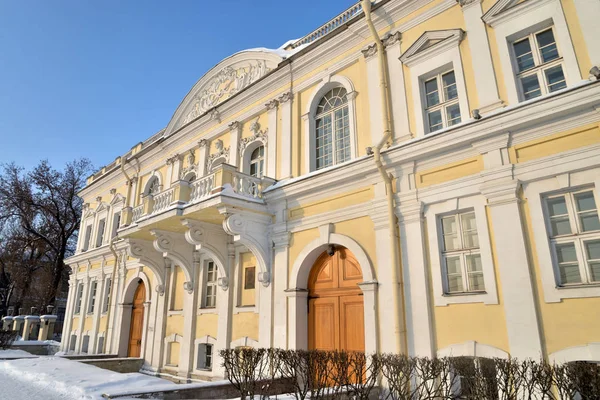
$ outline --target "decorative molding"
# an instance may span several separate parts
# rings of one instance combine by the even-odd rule
[[[183,168],[180,173],[179,179],[182,180],[190,173],[196,173],[198,165],[196,162],[196,158],[193,150],[190,150],[187,154],[186,158],[187,158],[188,163],[187,167]]]
[[[225,159],[225,163],[229,163],[230,147],[223,148],[223,141],[219,139],[216,143],[215,145],[219,152],[209,155],[207,159],[206,171],[210,171],[215,160],[222,157]]]
[[[290,91],[283,93],[278,99],[279,103],[282,104],[293,99],[293,93]]]
[[[480,4],[482,0],[457,0],[459,4],[463,9],[476,4]]]
[[[251,124],[250,129],[253,133],[253,135],[249,137],[239,139],[239,147],[238,151],[241,159],[243,155],[247,146],[252,143],[256,141],[261,141],[265,146],[268,140],[268,128],[261,130],[261,126],[257,119],[257,120]]]
[[[165,292],[165,286],[162,284],[160,284],[155,286],[155,291],[161,296],[163,296]]]
[[[166,159],[166,165],[171,165],[175,163],[176,161],[181,160],[180,155],[177,153],[171,157]]]
[[[361,50],[363,57],[367,59],[373,56],[377,53],[377,48],[376,44],[371,44],[366,47],[366,48]]]
[[[241,128],[241,125],[239,121],[232,121],[228,126],[230,131],[232,131],[237,130]]]
[[[198,143],[199,148],[203,148],[209,145],[209,142],[205,139],[201,139]]]
[[[199,91],[193,98],[193,101],[185,115],[180,125],[185,125],[205,113],[212,108],[241,91],[267,74],[271,71],[265,60],[248,60],[242,64],[235,66],[227,66],[220,70],[217,75],[211,78]],[[211,119],[219,119],[221,117],[215,118],[211,115]]]
[[[406,50],[400,58],[400,61],[409,67],[415,64],[429,59],[432,57],[458,45],[462,40],[464,36],[464,31],[461,29],[452,29],[446,30],[426,31]]]
[[[265,104],[265,106],[269,111],[272,110],[276,109],[279,103],[279,101],[275,99],[272,100]]]
[[[402,37],[400,31],[397,31],[393,33],[388,33],[382,40],[384,47],[386,48],[390,46],[400,42]]]
[[[214,120],[218,122],[216,123],[221,123],[221,119],[219,111],[215,108],[211,111],[210,116],[210,120]]]

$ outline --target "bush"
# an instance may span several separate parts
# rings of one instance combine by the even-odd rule
[[[6,330],[0,330],[0,350],[3,349],[9,348],[10,346],[15,340],[17,336],[17,332],[9,330],[5,331]]]
[[[544,361],[470,357],[426,358],[392,354],[368,355],[358,352],[305,350],[254,349],[221,350],[224,365],[229,379],[242,398],[260,393],[282,393],[285,388],[293,392],[296,400],[315,399],[367,399],[375,395],[376,387],[383,377],[380,399],[396,400],[470,399],[500,400],[521,400],[540,399],[563,400],[577,398],[584,400],[600,399],[600,366],[592,363],[580,362],[552,365]],[[277,381],[286,383],[275,388]]]

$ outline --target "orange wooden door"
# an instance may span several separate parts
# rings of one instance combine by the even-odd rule
[[[145,287],[143,283],[139,283],[134,295],[131,319],[128,352],[128,357],[139,357],[141,352],[141,343],[143,326],[145,293]]]
[[[309,304],[308,329],[309,349],[330,350],[364,351],[364,308],[362,292],[357,284],[362,281],[362,273],[358,263],[350,251],[344,248],[338,248],[331,257],[326,252],[319,256],[312,269],[309,278]]]

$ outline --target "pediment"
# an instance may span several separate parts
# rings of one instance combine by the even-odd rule
[[[404,53],[399,59],[405,64],[410,65],[435,55],[453,46],[457,46],[463,38],[464,32],[462,29],[452,29],[448,30],[425,31]]]
[[[107,203],[103,202],[96,208],[95,213],[97,214],[104,211],[107,211],[109,207]]]
[[[168,136],[176,130],[194,120],[208,113],[221,103],[234,96],[267,75],[279,65],[283,58],[274,52],[258,49],[241,52],[229,57],[222,61],[205,74],[193,87],[183,100],[175,112],[165,131],[164,136]]]
[[[118,193],[116,193],[110,203],[110,205],[114,205],[120,203],[124,201],[124,196]]]
[[[482,16],[482,20],[489,25],[492,25],[497,22],[504,20],[515,12],[519,12],[518,10],[523,7],[527,7],[540,2],[535,0],[499,0]]]

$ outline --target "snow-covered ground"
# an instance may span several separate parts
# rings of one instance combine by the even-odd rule
[[[47,399],[52,400],[98,400],[103,399],[101,394],[131,391],[145,391],[150,388],[158,390],[166,390],[178,387],[175,383],[137,373],[122,374],[58,357],[41,357],[6,361],[0,361],[0,398],[15,400]]]
[[[7,350],[0,350],[0,360],[16,359],[23,358],[37,358],[37,356],[31,354],[23,350],[14,349],[11,349]]]

